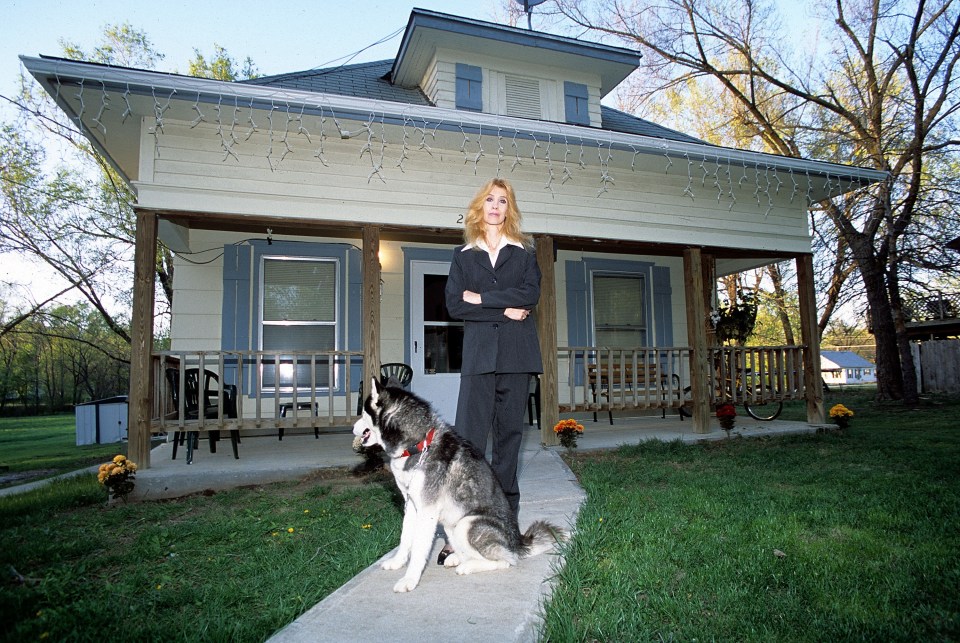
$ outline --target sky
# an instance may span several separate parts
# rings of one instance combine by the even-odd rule
[[[261,75],[270,75],[346,63],[343,57],[364,50],[349,62],[355,63],[394,58],[403,32],[414,7],[494,22],[502,12],[502,0],[308,0],[301,2],[267,3],[262,0],[205,0],[150,2],[135,0],[0,0],[0,13],[4,23],[0,30],[0,95],[15,99],[22,67],[18,56],[62,55],[61,39],[77,45],[85,52],[100,44],[104,26],[126,23],[146,33],[155,50],[166,56],[156,67],[161,71],[185,73],[196,49],[209,58],[214,54],[214,43],[222,47],[240,64],[249,55]],[[0,258],[0,282],[30,283],[35,300],[59,291],[57,279],[30,277],[44,273],[42,269],[6,256]],[[0,121],[13,121],[14,111],[8,102],[0,98]],[[366,48],[392,34],[396,35],[382,44]]]

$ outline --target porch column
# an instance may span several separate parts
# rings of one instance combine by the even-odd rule
[[[536,240],[536,256],[541,272],[541,294],[536,310],[536,319],[544,372],[541,377],[541,417],[540,421],[541,441],[544,445],[556,445],[560,443],[553,429],[559,419],[557,344],[557,319],[554,240],[551,236],[538,236]]]
[[[156,214],[137,209],[136,214],[133,299],[132,306],[130,383],[128,401],[128,433],[127,456],[143,469],[150,468],[150,429],[152,393],[151,386],[155,290],[157,234],[157,219]]]
[[[812,255],[806,254],[796,258],[798,281],[799,311],[801,326],[801,343],[807,347],[803,352],[803,376],[808,424],[821,424],[825,422],[819,337],[817,318],[817,312]]]
[[[684,264],[685,300],[687,312],[688,343],[692,351],[690,363],[690,380],[694,429],[698,433],[705,433],[709,432],[710,414],[707,386],[709,381],[707,340],[706,335],[706,311],[704,303],[704,275],[700,248],[686,248],[683,256]]]
[[[380,238],[380,228],[376,226],[363,226],[363,246],[362,250],[363,260],[362,274],[363,294],[362,308],[364,335],[363,340],[363,390],[369,393],[371,380],[379,377],[380,361],[381,321],[381,306],[380,291],[381,269],[379,260]]]

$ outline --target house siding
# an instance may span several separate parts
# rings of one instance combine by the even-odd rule
[[[764,181],[763,174],[745,172],[746,180],[735,170],[730,177],[706,161],[673,163],[672,173],[663,172],[668,159],[550,142],[513,141],[511,132],[484,136],[482,157],[475,137],[443,130],[426,140],[431,149],[418,149],[420,134],[408,126],[406,151],[395,142],[405,139],[402,127],[383,126],[389,145],[380,143],[381,127],[374,122],[370,139],[365,135],[346,140],[333,137],[333,125],[328,118],[321,155],[327,166],[318,158],[320,123],[304,122],[312,137],[288,132],[285,138],[291,149],[281,161],[284,135],[279,126],[287,117],[275,114],[272,133],[262,115],[257,120],[259,130],[249,134],[238,126],[240,142],[233,146],[233,154],[225,154],[216,126],[202,123],[192,128],[189,122],[167,121],[156,148],[143,151],[153,155],[153,183],[137,182],[141,207],[298,218],[321,221],[408,225],[413,222],[455,230],[462,229],[458,217],[480,183],[497,174],[509,178],[517,189],[528,232],[581,237],[586,229],[596,238],[736,248],[789,253],[810,252],[803,192],[791,191],[787,177],[778,178],[785,186],[758,199],[757,181]],[[341,126],[354,132],[361,128],[360,122],[342,121]]]

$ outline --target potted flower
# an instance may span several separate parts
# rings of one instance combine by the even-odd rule
[[[830,418],[842,429],[848,427],[850,420],[855,413],[842,404],[836,404],[830,409],[829,414]]]
[[[138,465],[123,455],[117,455],[109,462],[102,464],[98,471],[98,481],[108,489],[109,498],[126,500],[126,496],[134,489],[135,484],[134,480]]]
[[[736,410],[733,404],[729,403],[724,403],[717,408],[716,415],[722,428],[727,432],[729,438],[729,433],[734,427],[734,422],[736,415]]]
[[[584,429],[583,425],[579,424],[576,420],[571,418],[562,420],[555,425],[554,432],[558,435],[561,445],[569,450],[577,447],[577,439]]]

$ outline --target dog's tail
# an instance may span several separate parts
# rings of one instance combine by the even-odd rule
[[[556,544],[567,540],[568,536],[566,531],[546,521],[538,520],[531,524],[522,536],[523,543],[525,547],[526,551],[522,556],[525,558],[537,555],[552,550]]]

